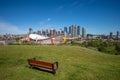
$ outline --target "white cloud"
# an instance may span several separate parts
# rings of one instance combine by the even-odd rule
[[[47,21],[51,21],[51,18],[48,18]]]
[[[12,25],[7,23],[1,22],[0,23],[0,29],[4,30],[8,30],[12,29],[13,30],[18,30],[17,26]]]
[[[4,22],[0,22],[0,33],[5,34],[5,33],[16,34],[20,34],[26,32],[24,31],[19,29],[19,27],[15,25],[8,23]]]

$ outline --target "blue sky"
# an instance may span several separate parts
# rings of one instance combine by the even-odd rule
[[[85,27],[87,31],[87,33],[98,34],[109,34],[109,32],[114,32],[112,33],[116,34],[116,31],[120,31],[120,0],[0,0],[0,34],[4,34],[8,33],[17,34],[27,33],[29,28],[32,28],[34,32],[35,31],[43,29],[49,29],[54,28],[58,30],[61,28],[63,29],[65,25],[66,26],[68,27],[73,24],[80,25],[81,27]]]

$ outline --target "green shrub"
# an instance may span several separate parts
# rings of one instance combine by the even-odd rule
[[[115,54],[116,55],[120,54],[120,43],[113,43],[108,40],[104,41],[100,40],[91,40],[87,42],[84,42],[82,45],[82,46],[90,48],[89,47],[97,48],[98,50],[98,51],[110,54]]]
[[[119,43],[115,45],[116,55],[120,54],[120,43]]]

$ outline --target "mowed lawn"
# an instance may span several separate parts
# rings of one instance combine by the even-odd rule
[[[120,55],[112,55],[101,53],[97,51],[92,50],[78,46],[62,45],[63,46],[57,45],[12,45],[2,46],[1,44],[0,49],[0,80],[120,80]],[[32,58],[35,57],[37,58],[35,59],[51,62],[59,61],[59,68],[56,74],[54,75],[50,73],[42,71],[35,69],[30,69],[28,63],[27,64],[27,59]]]

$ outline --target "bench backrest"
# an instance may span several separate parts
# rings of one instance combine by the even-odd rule
[[[53,67],[53,63],[51,63],[43,61],[39,61],[31,59],[29,59],[28,62],[31,66],[32,65],[42,67],[52,69]]]

